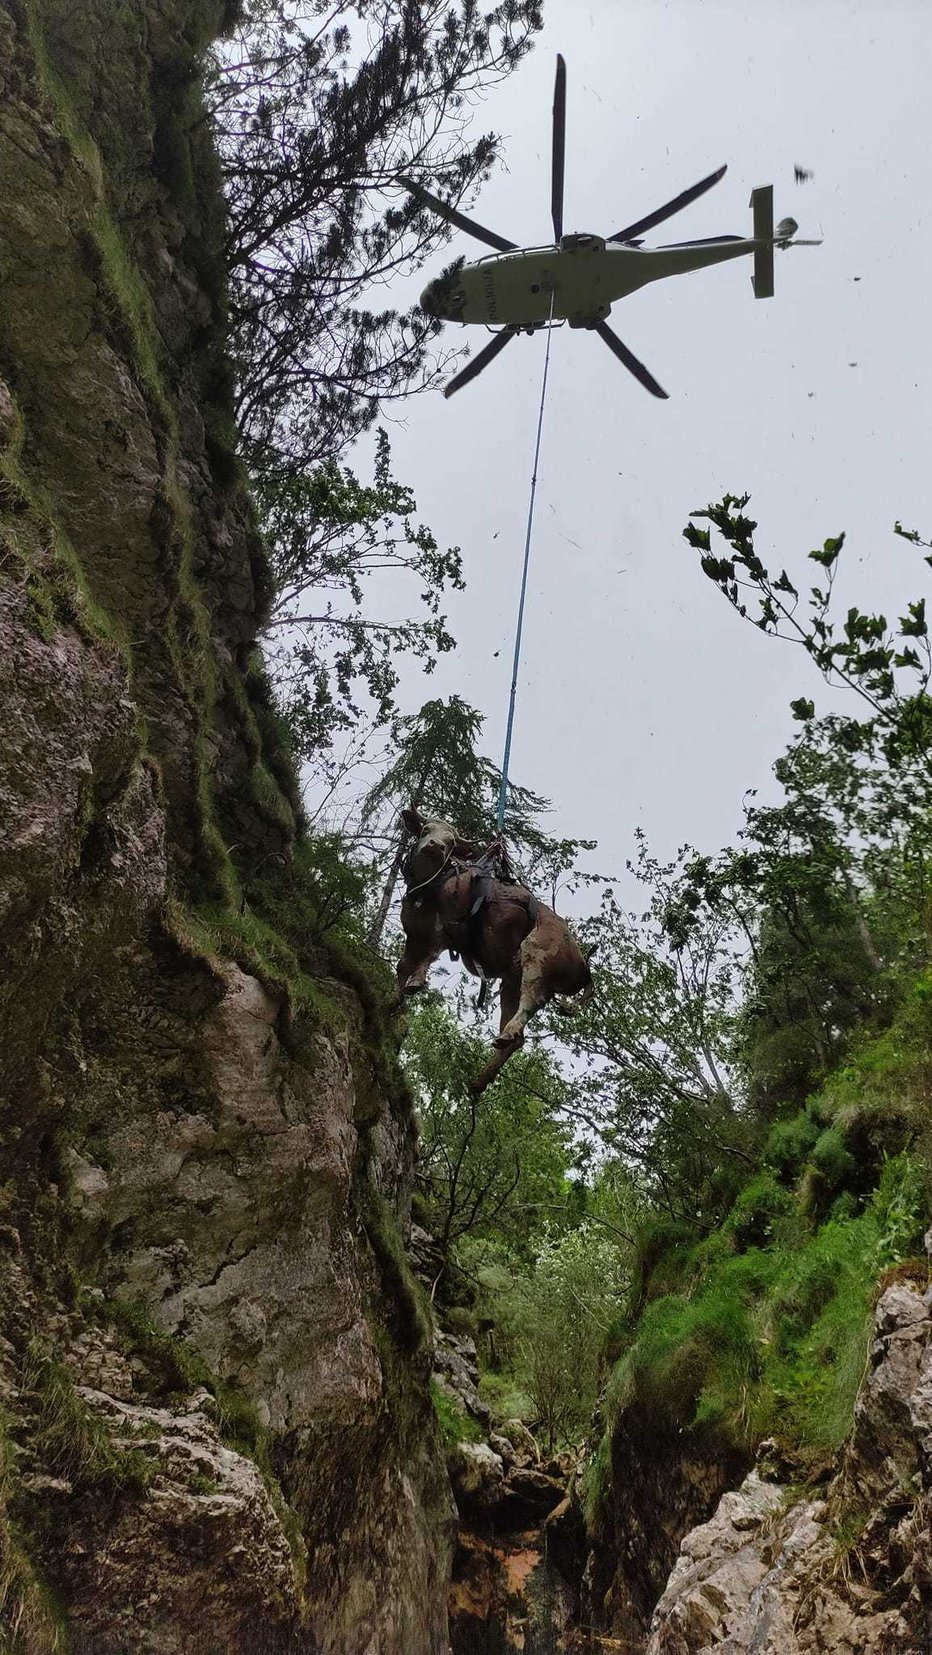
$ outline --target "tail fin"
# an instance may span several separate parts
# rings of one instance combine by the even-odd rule
[[[750,202],[753,212],[753,237],[755,242],[753,284],[755,296],[759,299],[774,296],[774,264],[773,185],[756,188],[752,193]]]

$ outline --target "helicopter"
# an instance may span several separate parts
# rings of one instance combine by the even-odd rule
[[[492,338],[443,389],[447,398],[474,379],[518,335],[561,324],[594,332],[644,387],[657,398],[669,395],[606,322],[613,303],[652,282],[748,255],[754,256],[753,287],[757,299],[774,295],[774,247],[821,244],[793,239],[799,226],[791,217],[773,225],[773,185],[754,189],[750,201],[753,217],[751,236],[723,235],[647,248],[640,237],[695,201],[725,177],[724,165],[650,213],[605,237],[587,233],[563,233],[566,90],[566,65],[558,53],[553,108],[551,190],[553,245],[523,248],[452,207],[410,177],[398,179],[419,203],[453,226],[496,250],[473,263],[458,259],[427,286],[420,298],[421,309],[432,319],[497,328]]]

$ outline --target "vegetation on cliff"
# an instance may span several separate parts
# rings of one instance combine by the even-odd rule
[[[258,639],[271,622],[275,581],[332,583],[351,597],[398,528],[400,568],[428,589],[424,623],[387,636],[426,655],[449,644],[438,605],[444,579],[458,580],[458,554],[437,549],[384,455],[368,491],[338,465],[346,439],[374,414],[372,366],[392,331],[388,317],[365,317],[334,288],[323,340],[343,316],[350,352],[301,388],[263,359],[252,257],[276,232],[239,212],[269,132],[243,42],[282,52],[279,86],[293,116],[286,178],[302,191],[297,213],[312,243],[332,206],[346,270],[377,234],[378,214],[342,212],[347,185],[309,152],[311,126],[331,117],[330,152],[362,174],[391,104],[415,127],[518,60],[537,24],[535,7],[509,5],[482,36],[464,5],[457,46],[429,6],[407,9],[403,39],[387,28],[373,69],[337,86],[343,27],[311,43],[293,21],[316,7],[17,1],[0,18],[3,315],[0,319],[0,596],[3,666],[0,1114],[3,1445],[0,1487],[0,1638],[28,1651],[64,1648],[72,1628],[99,1649],[188,1635],[191,1598],[208,1599],[216,1646],[285,1648],[365,1619],[369,1592],[404,1648],[442,1639],[448,1496],[427,1387],[428,1312],[400,1242],[414,1140],[411,1104],[398,1065],[389,973],[362,937],[369,871],[348,865],[342,841],[306,832],[296,762],[307,732],[283,716]],[[361,625],[335,650],[333,694],[312,728],[319,749],[364,685],[390,704],[391,674]],[[493,142],[468,151],[436,131],[436,158],[465,186],[489,164]],[[237,400],[259,376],[273,420],[262,441]],[[287,488],[307,463],[309,418],[326,407],[311,489]],[[259,302],[284,319],[289,276],[282,259]],[[247,32],[207,76],[214,39],[239,22]],[[400,1463],[414,1495],[410,1511],[388,1510]],[[434,232],[407,214],[411,254]],[[264,186],[252,207],[273,212]]]

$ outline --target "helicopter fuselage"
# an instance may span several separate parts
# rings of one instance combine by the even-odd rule
[[[473,263],[466,263],[430,284],[420,299],[423,309],[440,319],[471,324],[533,328],[554,320],[583,328],[607,317],[613,303],[650,283],[755,253],[759,243],[754,239],[729,238],[648,248],[622,243],[607,243],[599,236],[583,234],[563,237],[562,244],[491,254]]]

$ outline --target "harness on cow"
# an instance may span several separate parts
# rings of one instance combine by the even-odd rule
[[[417,885],[409,886],[407,894],[417,902],[417,893],[430,891],[436,894],[449,879],[470,876],[469,907],[464,921],[457,923],[457,935],[452,934],[452,927],[444,927],[445,942],[452,960],[462,959],[470,971],[482,979],[476,1009],[482,1009],[488,994],[489,980],[478,963],[477,956],[481,954],[483,918],[485,910],[495,894],[501,900],[514,900],[527,910],[530,926],[537,924],[541,905],[512,865],[504,842],[498,836],[477,859],[466,861],[456,856],[452,847],[439,868]],[[514,887],[515,895],[509,898],[508,886]],[[464,937],[459,936],[460,926],[464,926]]]
[[[501,900],[509,900],[508,891],[501,888],[511,886],[522,893],[511,898],[527,909],[530,925],[536,925],[539,913],[539,902],[512,868],[506,849],[501,840],[495,840],[475,862],[463,865],[460,871],[471,876],[470,901],[465,923],[465,945],[457,949],[448,948],[452,958],[462,957],[469,970],[480,977],[481,984],[476,1004],[482,1010],[488,995],[489,981],[476,959],[481,953],[483,918],[485,910],[495,894]]]

